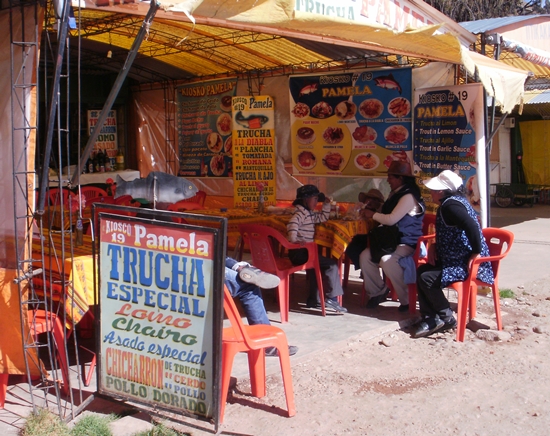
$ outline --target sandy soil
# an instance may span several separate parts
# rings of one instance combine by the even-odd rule
[[[422,339],[412,339],[409,332],[397,331],[374,340],[366,340],[359,336],[316,354],[306,356],[293,364],[293,380],[297,411],[296,416],[287,419],[285,398],[279,373],[268,377],[268,395],[261,399],[251,397],[248,379],[239,380],[230,396],[226,411],[222,434],[271,435],[418,435],[440,434],[461,435],[541,435],[550,433],[550,366],[547,361],[550,350],[550,280],[540,280],[516,291],[516,298],[502,300],[504,331],[497,335],[495,329],[494,311],[491,299],[479,297],[477,319],[470,323],[465,343],[456,343],[454,332],[441,333]],[[482,334],[490,333],[493,339],[479,339]]]

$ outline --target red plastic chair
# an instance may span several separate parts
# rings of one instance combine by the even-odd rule
[[[425,259],[420,257],[421,251],[421,240],[425,244],[436,236],[428,234],[435,231],[435,214],[425,214],[423,218],[422,227],[423,236],[419,239],[415,251],[412,256],[417,269],[420,264],[427,262]],[[417,294],[416,283],[408,284],[409,302],[409,314],[416,314],[416,308]],[[343,286],[347,286],[349,271],[349,259],[345,258]],[[386,284],[390,289],[390,293],[392,300],[397,301],[397,295],[390,280],[386,278]],[[365,305],[367,297],[366,291],[363,287],[361,297],[361,305]]]
[[[80,189],[82,196],[86,199],[86,203],[90,202],[89,201],[98,197],[108,197],[108,193],[104,190],[98,187],[90,186],[82,186]]]
[[[86,208],[91,207],[92,204],[95,203],[116,204],[116,200],[113,197],[105,195],[99,195],[101,196],[91,197],[86,199]]]
[[[198,203],[190,202],[186,200],[181,200],[177,202],[169,205],[167,209],[168,211],[179,212],[183,212],[189,210],[203,210],[204,206]],[[184,222],[183,218],[173,217],[173,222],[180,223]]]
[[[48,331],[52,332],[53,344],[56,350],[52,350],[52,356],[54,354],[59,365],[59,369],[62,375],[63,382],[61,389],[64,394],[68,395],[70,387],[69,369],[65,344],[66,336],[61,320],[53,313],[42,310],[28,311],[28,321],[32,336],[36,339],[37,335]],[[0,374],[0,409],[4,408],[6,394],[9,374]]]
[[[240,352],[247,352],[248,358],[252,395],[259,398],[264,397],[266,393],[265,347],[274,347],[278,350],[289,418],[296,414],[288,343],[284,331],[277,327],[269,325],[244,325],[238,310],[228,289],[224,285],[224,310],[232,326],[223,329],[222,350],[222,365],[220,415],[219,423],[222,423],[228,394],[232,368],[235,355]]]
[[[289,306],[289,276],[295,272],[314,268],[317,280],[321,305],[322,315],[326,316],[324,301],[324,295],[321,272],[318,259],[318,247],[315,242],[311,242],[304,245],[295,244],[288,241],[285,236],[270,227],[262,225],[246,224],[240,224],[239,231],[243,239],[249,246],[252,258],[252,264],[256,267],[264,271],[277,275],[280,279],[280,283],[278,287],[278,296],[282,323],[288,322]],[[290,249],[305,248],[308,250],[308,259],[307,263],[295,267],[288,258],[282,257],[279,247],[281,246],[286,250]]]
[[[133,200],[131,196],[123,196],[128,198],[119,197],[118,199],[114,199],[113,197],[108,196],[104,197],[96,197],[90,200],[86,205],[86,209],[93,210],[92,204],[97,203],[112,204],[119,205],[132,206],[137,208],[140,207],[140,203]],[[134,212],[126,212],[111,210],[104,209],[96,206],[95,211],[95,215],[94,219],[89,219],[90,223],[86,230],[86,234],[94,237],[95,231],[97,228],[97,217],[100,212],[105,212],[119,215],[128,216],[137,216],[138,211]],[[95,224],[92,227],[92,221]]]
[[[64,206],[68,206],[70,196],[71,197],[77,198],[76,194],[71,191],[67,189],[60,190],[59,188],[50,188],[47,192],[49,203],[52,206],[56,206],[61,204],[60,197],[62,191],[63,200],[62,202]]]
[[[452,283],[449,287],[457,291],[458,296],[457,325],[457,341],[463,342],[465,337],[466,321],[469,308],[469,321],[476,317],[477,293],[478,286],[489,286],[492,290],[497,326],[498,330],[502,330],[502,321],[500,309],[500,297],[498,285],[498,274],[500,262],[509,252],[512,246],[514,238],[514,234],[508,230],[493,228],[484,228],[482,232],[488,246],[490,256],[486,257],[480,257],[474,260],[472,267],[468,276],[465,281]],[[487,284],[480,281],[476,277],[480,263],[491,261],[495,280],[492,285]]]
[[[423,236],[419,239],[414,253],[413,254],[413,260],[417,269],[420,264],[426,263],[427,259],[420,257],[422,248],[421,241],[426,244],[430,237],[426,238],[426,235],[432,234],[431,238],[434,238],[433,234],[435,231],[435,214],[425,214],[423,218],[422,227]],[[409,303],[409,313],[413,315],[416,313],[417,291],[416,282],[408,285]],[[386,278],[386,282],[390,290],[390,294],[395,302],[398,298],[390,280]]]
[[[205,191],[201,191],[199,190],[195,195],[195,196],[185,199],[181,200],[174,204],[187,202],[188,203],[195,203],[200,205],[202,210],[203,208],[204,210],[205,199],[206,201],[206,195],[207,195]]]

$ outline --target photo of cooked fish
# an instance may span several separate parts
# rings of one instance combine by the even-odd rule
[[[391,100],[388,105],[388,112],[393,116],[398,118],[407,116],[410,112],[411,108],[411,105],[408,99],[402,97],[398,97]]]
[[[335,110],[335,115],[341,119],[350,119],[354,117],[356,113],[357,107],[354,103],[346,100],[341,102],[336,105]]]
[[[367,99],[362,102],[359,106],[359,111],[361,115],[365,118],[371,119],[378,118],[382,114],[384,107],[383,103],[377,99]]]
[[[308,170],[314,168],[316,164],[316,157],[312,152],[308,151],[302,151],[298,156],[298,165],[302,168],[306,170]]]
[[[397,90],[401,95],[402,90],[400,84],[396,81],[391,73],[389,75],[383,76],[378,77],[374,79],[376,86],[386,89],[392,90],[393,89]]]
[[[230,134],[232,129],[232,122],[231,117],[228,113],[223,113],[218,117],[217,122],[217,128],[220,135],[225,136]]]
[[[231,110],[232,100],[232,96],[230,95],[226,95],[228,96],[223,96],[221,99],[220,106],[222,110],[226,111],[230,111]]]
[[[216,155],[214,156],[213,156],[210,162],[210,168],[212,172],[215,176],[222,176],[225,170],[225,163],[223,155]]]
[[[328,152],[323,159],[323,164],[330,170],[334,171],[338,171],[341,169],[342,165],[344,162],[344,158],[340,153],[336,152]]]
[[[405,142],[408,138],[409,134],[407,128],[401,125],[393,125],[385,130],[384,137],[386,141],[392,144],[401,144]]]
[[[313,129],[308,127],[302,127],[298,129],[297,133],[296,138],[299,143],[307,145],[308,144],[312,143],[315,139],[315,133]]]
[[[311,114],[313,117],[322,119],[327,118],[331,116],[333,111],[332,107],[326,102],[324,101],[320,101],[312,107],[311,112]]]
[[[380,162],[378,156],[371,153],[361,153],[355,157],[355,164],[357,168],[363,171],[370,171],[376,169],[379,165]]]
[[[260,128],[269,121],[269,117],[262,115],[251,115],[245,118],[240,110],[235,116],[235,121],[242,126],[251,129],[256,129]]]
[[[308,116],[310,112],[309,107],[304,103],[298,102],[295,106],[292,111],[295,117],[299,118],[303,118]]]
[[[341,142],[344,137],[344,133],[342,129],[343,128],[335,127],[328,127],[323,133],[323,138],[327,144],[337,144]]]
[[[377,137],[377,133],[374,128],[366,126],[367,125],[363,125],[356,128],[352,135],[355,140],[361,144],[365,144],[374,143]]]
[[[220,152],[223,146],[223,142],[221,136],[217,133],[210,133],[209,135],[208,133],[206,140],[206,144],[208,148],[211,152],[216,153]]]
[[[232,154],[232,136],[229,136],[225,141],[224,146],[224,150],[226,154]]]

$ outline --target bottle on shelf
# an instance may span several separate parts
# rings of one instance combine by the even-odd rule
[[[263,212],[264,214],[265,210],[264,196],[262,192],[260,192],[258,204],[258,213],[262,214]]]
[[[106,149],[104,153],[105,165],[105,172],[110,172],[112,171],[111,160],[108,154],[107,150]]]
[[[99,159],[98,152],[95,152],[93,157],[94,173],[100,172],[99,171]]]
[[[76,223],[75,238],[75,245],[78,246],[82,246],[83,244],[83,224],[82,219],[78,218]]]
[[[94,171],[94,165],[93,161],[92,156],[89,156],[86,162],[85,171],[87,173],[93,173]]]
[[[105,156],[102,150],[100,149],[99,148],[98,155],[98,160],[99,168],[99,172],[105,172]]]
[[[117,171],[121,171],[125,170],[125,164],[124,155],[122,152],[121,148],[119,148],[116,157],[116,169]]]

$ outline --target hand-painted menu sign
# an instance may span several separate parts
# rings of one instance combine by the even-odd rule
[[[274,118],[274,102],[271,96],[239,96],[232,99],[233,113],[234,180],[234,206],[239,207],[254,208],[258,206],[261,196],[265,206],[276,204],[275,189],[276,180],[275,169],[275,141]]]
[[[212,417],[214,400],[213,347],[213,265],[214,259],[213,234],[205,231],[185,229],[170,223],[159,224],[155,221],[122,217],[100,219],[100,363],[99,382],[100,392],[180,412],[184,411],[204,417]]]

